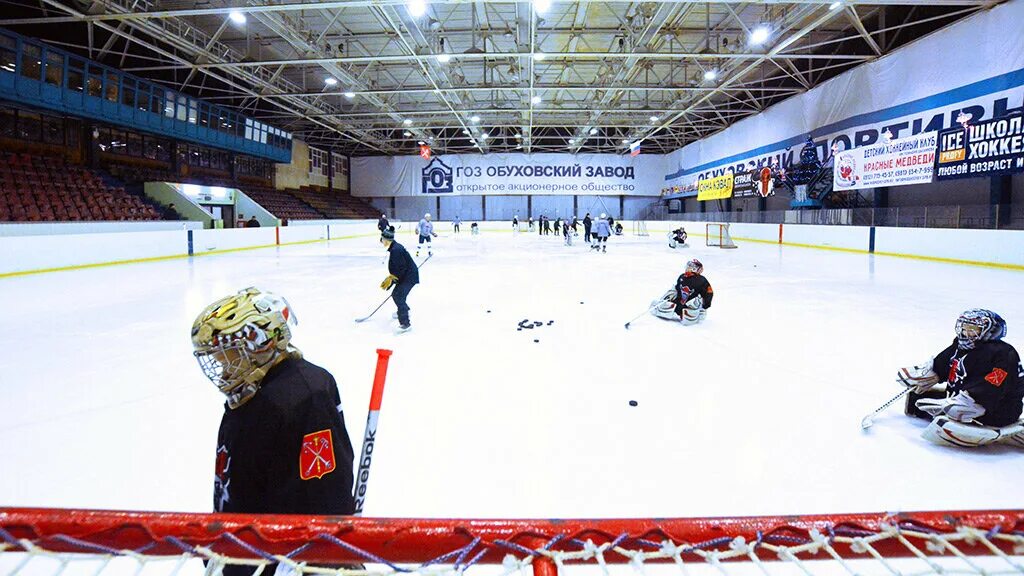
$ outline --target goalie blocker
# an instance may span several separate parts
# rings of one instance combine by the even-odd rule
[[[1017,350],[1002,340],[1006,333],[1006,323],[997,313],[982,309],[971,309],[958,316],[955,327],[956,336],[952,344],[931,359],[919,365],[900,369],[897,374],[897,382],[912,389],[907,396],[905,411],[908,416],[932,420],[921,436],[934,443],[965,447],[974,447],[998,442],[1009,443],[1024,447],[1024,423],[1019,422],[1024,396],[1024,373]],[[934,388],[945,383],[944,389]]]

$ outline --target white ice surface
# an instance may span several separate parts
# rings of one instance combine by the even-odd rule
[[[892,380],[896,367],[920,362],[949,344],[956,314],[969,307],[997,310],[1009,322],[1009,341],[1024,349],[1017,332],[1024,324],[1023,273],[1011,271],[740,242],[739,250],[706,248],[694,237],[691,247],[672,251],[657,232],[649,238],[614,237],[603,255],[584,246],[564,247],[560,237],[463,234],[435,240],[435,256],[421,271],[422,283],[411,293],[413,332],[393,337],[390,302],[371,321],[355,324],[386,296],[377,286],[386,274],[381,246],[372,238],[0,279],[0,301],[5,303],[0,341],[0,505],[206,511],[211,507],[215,443],[223,398],[201,374],[191,354],[188,328],[207,303],[251,284],[285,294],[299,316],[294,342],[310,360],[330,370],[339,380],[349,432],[358,453],[378,347],[393,348],[366,508],[366,515],[448,517],[657,517],[1020,507],[1024,453],[1001,447],[970,451],[932,446],[917,437],[925,424],[902,416],[902,402],[879,416],[869,433],[860,431],[860,418],[901,390]],[[674,282],[689,257],[700,257],[716,295],[705,324],[688,328],[649,316],[623,327]],[[543,328],[516,331],[522,319],[544,321]],[[410,235],[398,238],[414,251]]]

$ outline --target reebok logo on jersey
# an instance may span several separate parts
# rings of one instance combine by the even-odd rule
[[[331,430],[326,429],[320,431],[304,435],[300,455],[300,479],[307,480],[315,478],[319,479],[336,469]]]
[[[995,386],[998,387],[1003,383],[1007,375],[1007,372],[1003,370],[998,368],[994,368],[985,378],[986,381]]]

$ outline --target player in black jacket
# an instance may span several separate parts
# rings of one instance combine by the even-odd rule
[[[379,231],[383,232],[384,230],[389,228],[390,226],[389,222],[385,214],[382,214],[378,222],[378,227]]]
[[[678,277],[675,287],[667,291],[662,298],[651,303],[651,313],[660,318],[679,321],[686,325],[692,325],[703,321],[706,316],[706,310],[710,308],[713,296],[713,290],[710,284],[702,274],[704,265],[698,260],[694,259],[689,261],[683,274]]]
[[[1024,446],[1024,427],[1019,423],[1024,395],[1024,373],[1017,350],[1002,340],[1006,333],[1006,322],[996,313],[981,308],[964,311],[957,319],[953,343],[930,360],[917,366],[899,369],[897,382],[912,388],[907,397],[906,415],[932,420],[923,434],[925,438],[936,443],[963,446],[976,446],[1002,441]],[[931,388],[945,382],[945,390]]]
[[[303,359],[300,351],[290,345],[291,335],[289,324],[295,324],[295,315],[284,298],[251,287],[206,307],[191,327],[194,353],[204,374],[228,397],[218,434],[214,487],[214,509],[219,512],[337,515],[353,514],[353,450],[346,428],[337,384],[329,372]],[[228,566],[223,573],[229,576],[252,574],[254,567]]]
[[[387,290],[395,286],[392,298],[396,305],[399,325],[395,333],[402,333],[411,329],[408,306],[406,300],[411,289],[419,282],[418,269],[412,257],[402,245],[394,240],[394,230],[387,229],[383,232],[380,240],[389,253],[389,275],[381,284],[382,289]]]

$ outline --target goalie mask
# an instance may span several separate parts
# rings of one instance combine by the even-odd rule
[[[290,346],[291,334],[289,325],[298,323],[287,301],[283,297],[251,287],[209,305],[197,318],[192,327],[191,336],[195,356],[203,373],[226,395],[229,408],[236,409],[253,397],[270,368],[290,356],[302,357],[298,350]]]
[[[696,274],[702,274],[703,270],[703,266],[701,262],[695,258],[691,260],[686,263],[685,275],[689,276]]]
[[[985,341],[998,340],[1006,336],[1006,325],[1004,320],[997,314],[991,311],[983,309],[971,309],[962,313],[956,321],[955,330],[958,348],[967,350],[973,349],[978,341]]]

